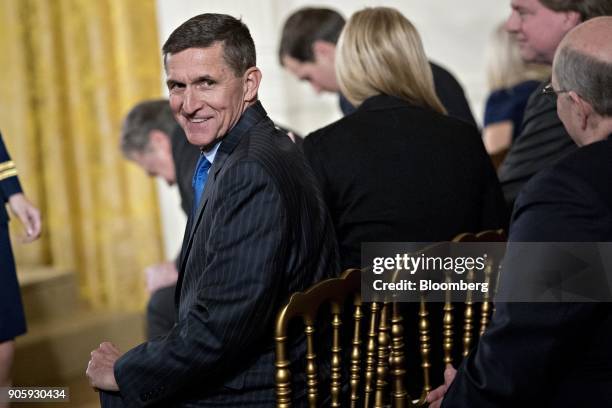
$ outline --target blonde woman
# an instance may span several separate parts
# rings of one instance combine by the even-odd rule
[[[336,52],[337,74],[342,93],[358,108],[355,112],[324,128],[313,133],[305,139],[303,146],[331,212],[340,248],[342,268],[361,267],[361,242],[433,242],[447,240],[462,232],[504,227],[506,223],[505,205],[495,173],[476,128],[460,120],[447,116],[434,90],[431,71],[418,33],[412,24],[397,10],[382,7],[363,9],[351,17],[341,34]],[[418,368],[416,359],[412,359],[409,372],[413,379]],[[437,380],[442,381],[442,367],[435,367]],[[416,346],[416,337],[407,336],[406,343]],[[416,311],[405,315],[416,317]]]
[[[484,118],[483,140],[489,154],[496,154],[507,150],[520,130],[528,98],[539,85],[550,76],[550,66],[539,64],[525,63],[521,57],[517,42],[513,36],[505,30],[504,25],[500,24],[493,33],[489,46],[487,60],[487,79],[490,93],[486,102]]]

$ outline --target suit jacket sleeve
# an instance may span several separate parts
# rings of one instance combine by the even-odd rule
[[[575,354],[574,348],[584,339],[584,333],[589,333],[598,324],[597,303],[498,303],[490,325],[475,349],[463,362],[443,401],[442,407],[535,406],[539,400],[545,401],[558,375],[563,373],[566,357]],[[596,241],[601,234],[598,230],[605,212],[595,194],[584,182],[569,172],[547,172],[528,184],[517,200],[510,236],[510,242],[559,242],[563,241],[584,242]],[[524,274],[538,272],[537,265],[532,269],[513,268],[511,263],[505,263],[500,290],[504,290],[504,285],[518,287],[527,279]],[[607,221],[603,225],[610,225],[609,212]],[[507,252],[506,257],[512,259]]]
[[[0,198],[2,199],[2,203],[5,203],[11,195],[22,192],[20,184],[16,174],[15,166],[12,162],[9,154],[4,144],[1,134],[0,135]]]
[[[196,296],[186,318],[182,318],[166,338],[145,343],[129,351],[115,364],[115,376],[125,399],[133,406],[144,406],[164,400],[180,400],[191,387],[202,387],[228,377],[227,371],[248,360],[253,347],[270,333],[277,306],[277,295],[284,272],[284,261],[287,257],[286,214],[282,199],[274,182],[258,164],[251,162],[240,162],[227,169],[218,182],[217,199],[208,202],[213,220],[205,250],[194,248],[190,250],[206,254],[206,262],[201,262],[201,271],[189,271],[203,274],[197,288],[189,291]]]
[[[5,206],[5,205],[11,195],[22,192],[22,188],[18,179],[15,166],[11,159],[2,139],[2,135],[0,133],[0,223],[5,223],[9,218]]]

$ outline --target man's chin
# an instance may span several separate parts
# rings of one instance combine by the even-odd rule
[[[527,47],[520,47],[520,54],[522,59],[525,63],[542,64],[546,64],[550,65],[551,63],[546,57],[536,52],[532,49]]]
[[[519,46],[520,55],[522,60],[526,63],[530,63],[534,62],[535,57],[535,53],[530,48],[523,46]]]
[[[187,139],[190,144],[194,145],[206,150],[207,146],[211,146],[215,144],[216,139],[213,135],[198,133],[186,133]]]

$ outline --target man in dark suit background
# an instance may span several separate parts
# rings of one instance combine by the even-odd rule
[[[87,371],[91,384],[102,392],[102,406],[270,406],[274,404],[274,357],[273,324],[277,311],[292,293],[338,273],[338,255],[332,226],[311,172],[299,150],[284,133],[276,129],[256,97],[262,75],[255,64],[255,48],[247,27],[234,17],[217,14],[202,14],[187,21],[173,32],[163,47],[171,107],[189,142],[203,148],[194,176],[194,210],[189,219],[183,244],[176,294],[179,321],[168,336],[149,341],[122,355],[111,343],[104,343],[93,352]],[[292,360],[303,359],[305,347],[303,338],[292,345]]]
[[[355,108],[340,91],[335,69],[335,59],[336,43],[345,24],[344,18],[337,12],[328,8],[312,8],[308,7],[296,11],[287,18],[282,31],[279,49],[279,63],[299,79],[308,81],[316,92],[331,92],[338,93],[340,109],[344,115],[354,112]],[[463,120],[476,127],[476,124],[463,90],[461,86],[451,73],[438,65],[430,62],[436,92],[449,115]],[[409,47],[409,43],[404,46]]]
[[[535,406],[572,407],[583,406],[608,406],[612,401],[612,309],[609,303],[499,303],[490,325],[476,348],[461,365],[453,382],[454,370],[447,369],[445,385],[432,392],[428,398],[437,407],[445,391],[442,407]],[[510,232],[509,252],[513,242],[612,242],[612,139],[612,42],[612,17],[599,17],[577,26],[562,41],[554,58],[552,84],[545,92],[556,100],[558,114],[569,134],[580,148],[531,180],[519,195]],[[505,262],[500,291],[509,286],[519,287],[529,281],[529,272],[546,272],[542,265],[535,265],[527,271],[523,268],[513,268],[513,262]],[[589,280],[594,282],[607,276],[590,276]],[[568,273],[577,274],[577,270],[568,269]]]
[[[188,218],[193,204],[193,189],[191,183],[195,167],[200,154],[199,148],[189,143],[182,128],[176,123],[167,99],[143,101],[134,106],[126,116],[122,126],[120,146],[124,156],[137,164],[152,177],[159,177],[169,185],[178,185],[182,210]],[[147,307],[147,338],[151,339],[169,333],[176,320],[174,301],[175,286],[178,276],[177,259],[149,266],[145,270],[148,290],[150,297]]]

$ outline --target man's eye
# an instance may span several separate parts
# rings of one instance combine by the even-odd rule
[[[176,91],[180,90],[184,88],[184,86],[183,84],[175,83],[171,83],[168,85],[169,91]]]

